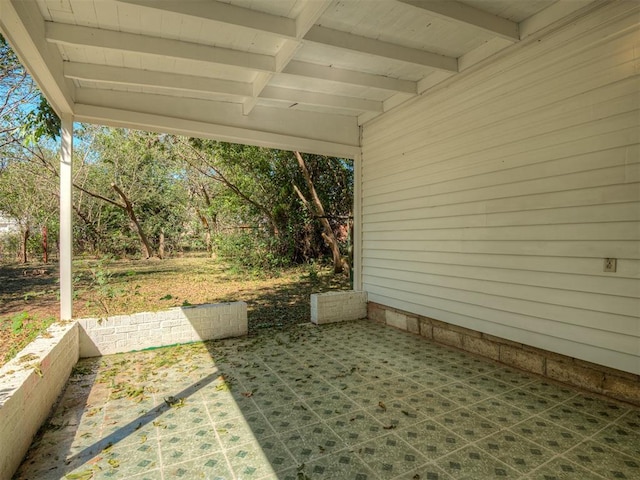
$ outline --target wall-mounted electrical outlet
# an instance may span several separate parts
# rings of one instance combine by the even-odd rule
[[[615,258],[605,258],[604,261],[604,266],[603,271],[606,272],[616,272],[617,266],[617,259]]]

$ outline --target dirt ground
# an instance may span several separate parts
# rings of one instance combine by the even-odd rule
[[[78,318],[90,316],[102,317],[110,315],[159,310],[177,306],[245,300],[248,306],[249,333],[270,327],[285,327],[310,320],[309,294],[317,292],[349,289],[349,278],[344,275],[334,275],[329,268],[313,266],[291,268],[268,276],[242,273],[235,271],[224,264],[206,257],[196,255],[162,260],[115,260],[107,262],[94,259],[79,259],[74,262],[74,316]],[[0,366],[59,316],[58,269],[56,264],[14,264],[0,264]]]

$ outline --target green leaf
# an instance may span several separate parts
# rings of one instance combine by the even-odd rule
[[[70,473],[66,475],[65,476],[66,479],[73,480],[90,480],[94,477],[94,473],[93,470],[89,469],[90,470],[85,470],[81,472],[75,473]]]

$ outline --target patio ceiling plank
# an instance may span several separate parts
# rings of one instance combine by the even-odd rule
[[[458,22],[478,28],[486,32],[498,37],[515,42],[520,41],[519,27],[517,23],[462,3],[452,0],[434,0],[426,2],[423,0],[397,0],[400,2],[421,9],[441,18]]]
[[[198,0],[182,1],[132,0],[116,0],[120,3],[125,3],[146,8],[150,8],[167,12],[220,22],[256,31],[273,34],[283,38],[296,39],[297,27],[295,19],[265,13],[250,9],[216,1],[206,1]]]
[[[266,86],[261,93],[261,98],[280,100],[292,103],[294,102],[303,104],[321,106],[326,106],[359,111],[383,112],[383,103],[379,101],[352,97],[313,92],[295,89],[271,86]]]
[[[144,35],[120,32],[110,30],[48,22],[45,22],[45,35],[47,42],[64,45],[73,45],[130,52],[140,54],[191,60],[232,66],[260,71],[275,72],[276,59],[272,56],[241,51],[224,48]]]
[[[136,86],[159,87],[179,91],[187,91],[209,93],[216,93],[249,97],[253,95],[253,87],[252,83],[243,82],[163,72],[74,62],[64,62],[64,73],[65,77],[78,80],[124,85]]]
[[[286,74],[337,82],[398,92],[413,94],[417,94],[417,84],[416,82],[350,70],[343,69],[294,60],[292,60],[281,72]]]
[[[405,62],[451,72],[457,72],[458,67],[456,58],[446,56],[435,53],[381,41],[371,38],[354,35],[349,33],[315,25],[305,36],[303,40],[333,47]]]

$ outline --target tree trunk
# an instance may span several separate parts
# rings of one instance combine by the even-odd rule
[[[21,244],[20,255],[22,263],[28,263],[28,258],[27,243],[30,236],[30,230],[28,226],[21,232]]]
[[[213,252],[212,243],[211,227],[205,215],[201,211],[200,209],[196,207],[196,213],[202,224],[205,230],[205,242],[207,253],[211,256]]]
[[[114,183],[110,184],[124,202],[124,208],[140,239],[143,252],[146,259],[149,259],[153,254],[151,246],[136,216],[131,203],[125,193]]]
[[[48,263],[48,230],[46,225],[42,227],[42,241],[43,257],[43,261],[44,263]]]
[[[334,233],[326,217],[324,208],[318,196],[307,168],[305,163],[300,153],[296,151],[294,153],[304,177],[311,195],[313,208],[323,228],[322,236],[325,242],[332,252],[334,269],[334,273],[343,273],[343,265],[338,243]],[[303,195],[301,191],[294,185],[294,188],[305,204],[310,208],[310,204]]]
[[[163,231],[161,231],[159,237],[159,241],[158,256],[160,259],[164,259],[165,249],[165,236]]]

